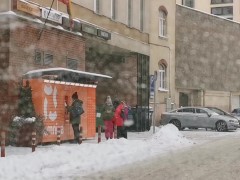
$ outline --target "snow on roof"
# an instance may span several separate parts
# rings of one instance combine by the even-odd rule
[[[33,70],[28,72],[23,75],[26,76],[41,76],[44,72],[46,75],[46,72],[53,72],[55,71],[60,73],[61,72],[67,73],[71,73],[71,72],[79,74],[80,76],[83,75],[83,76],[85,75],[95,77],[112,78],[111,76],[101,74],[93,73],[82,71],[70,69],[66,68],[58,67],[57,68],[53,68],[41,69]]]
[[[0,12],[0,15],[15,15],[17,17],[30,21],[38,23],[43,24],[44,22],[37,18],[32,17],[28,16],[24,16],[16,13],[12,11],[8,11],[6,12]],[[49,23],[45,23],[46,26],[57,29],[73,34],[80,36],[81,36],[83,35],[79,32],[70,31],[63,28],[59,28],[58,26],[60,25],[56,25]]]

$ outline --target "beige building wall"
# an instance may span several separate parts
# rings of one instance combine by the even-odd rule
[[[233,6],[233,21],[240,22],[240,1],[238,0],[233,0],[233,3],[229,3],[215,4],[211,4],[211,0],[195,0],[194,2],[195,4],[194,9],[207,13],[211,14],[211,8],[216,7],[220,7]],[[182,0],[176,0],[176,3],[180,5],[182,5]],[[226,16],[226,18],[230,17],[228,16]],[[225,16],[221,16],[224,17],[225,17]]]
[[[11,8],[11,4],[10,0],[1,0],[0,5],[0,12],[8,11],[10,8],[11,10],[10,6]]]
[[[176,1],[174,0],[164,1],[166,0],[150,0],[150,15],[149,20],[150,24],[149,31],[150,56],[150,74],[154,75],[154,71],[158,71],[158,78],[156,84],[157,88],[156,89],[156,119],[157,123],[160,119],[160,116],[162,112],[166,111],[171,109],[171,104],[174,108],[175,100],[175,15]],[[159,8],[165,8],[167,12],[167,33],[166,37],[159,37]],[[159,64],[162,60],[166,61],[167,66],[166,79],[167,86],[165,90],[160,90]],[[154,99],[150,99],[151,106],[154,106]]]
[[[134,27],[127,27],[127,20],[123,18],[126,17],[127,9],[121,13],[122,8],[127,5],[127,0],[122,0],[121,8],[116,10],[118,13],[114,21],[110,18],[111,14],[110,12],[111,6],[111,0],[100,0],[100,13],[96,14],[94,11],[94,0],[72,0],[72,10],[73,18],[93,24],[97,27],[102,28],[100,29],[105,29],[111,33],[111,40],[109,40],[105,43],[121,48],[126,49],[130,51],[137,52],[145,55],[149,55],[149,47],[148,40],[149,36],[148,33],[140,31],[139,26],[139,19],[140,7],[136,2],[141,0],[133,0],[133,17]],[[55,1],[52,8],[61,12],[67,14],[66,7],[62,2]],[[51,3],[47,0],[31,0],[31,2],[34,2],[44,7],[50,7]],[[122,21],[122,22],[118,21],[118,17]],[[148,29],[147,26],[143,29]],[[147,15],[145,18],[150,16]],[[146,26],[149,24],[144,24]],[[119,0],[116,2],[119,3]],[[147,23],[147,19],[145,22]]]
[[[116,12],[116,19],[112,20],[114,21],[122,23],[128,26],[128,0],[116,0],[116,7],[117,5]],[[132,16],[132,22],[130,27],[133,28],[140,30],[140,17],[141,11],[140,4],[140,0],[132,0],[132,12],[131,10]],[[111,0],[100,0],[100,10],[99,15],[102,15],[111,19]],[[89,10],[94,11],[94,0],[72,0],[72,2],[82,6],[89,9]],[[146,9],[143,13],[144,13],[144,25],[143,32],[148,32],[148,26],[149,24],[147,20],[149,19],[149,12],[147,9],[149,9],[148,4],[149,4],[148,1],[144,0],[144,9]]]

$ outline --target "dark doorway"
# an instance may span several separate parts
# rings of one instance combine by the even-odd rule
[[[180,92],[179,95],[179,107],[183,106],[184,107],[190,105],[188,104],[189,98],[187,93]]]

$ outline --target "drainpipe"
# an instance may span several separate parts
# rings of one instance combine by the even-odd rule
[[[203,106],[205,106],[205,90],[203,90]]]

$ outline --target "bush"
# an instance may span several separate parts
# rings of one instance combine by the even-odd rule
[[[43,120],[43,117],[39,116],[30,118],[20,117],[17,116],[13,118],[10,124],[9,140],[9,144],[13,146],[20,146],[27,147],[31,146],[31,142],[32,132],[35,131],[36,131],[36,143],[37,145],[40,141],[41,142],[43,135],[45,131]]]

